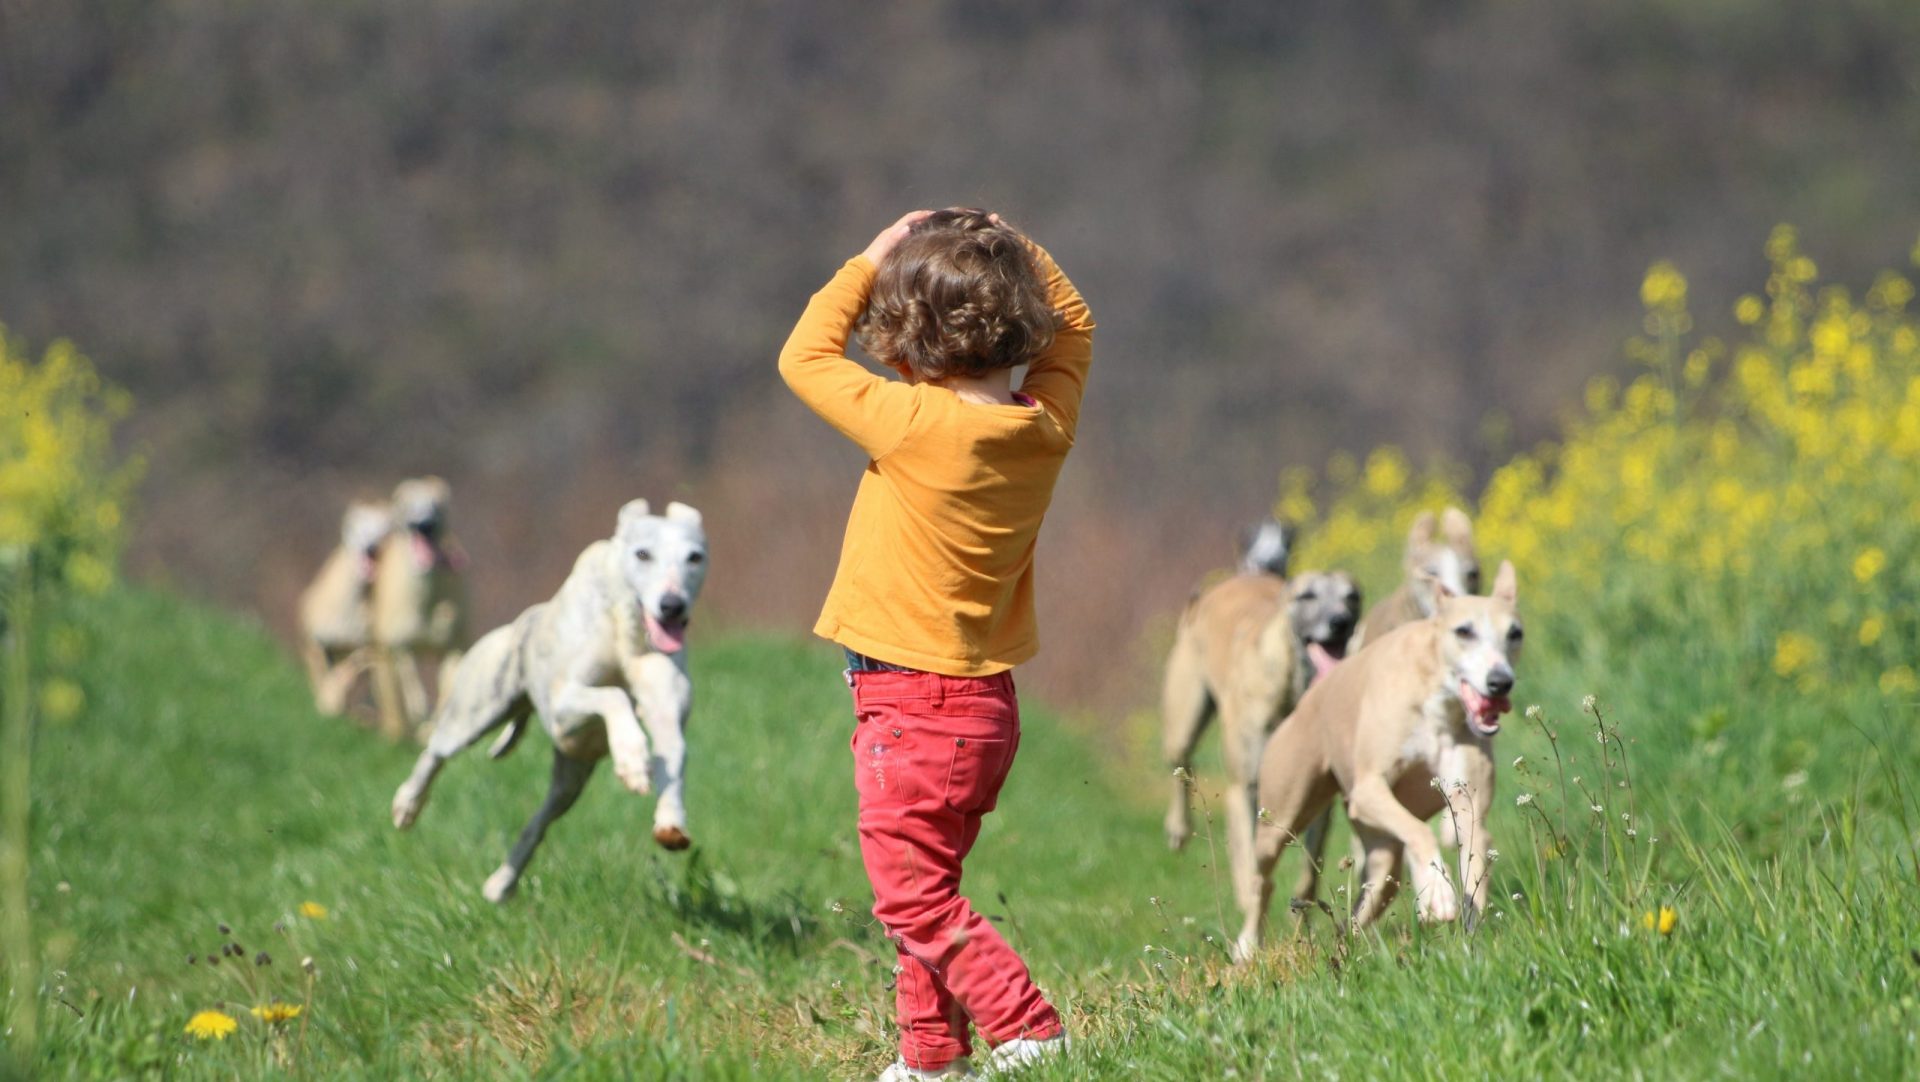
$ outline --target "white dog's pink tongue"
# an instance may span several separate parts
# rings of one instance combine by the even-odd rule
[[[1332,654],[1319,643],[1315,642],[1309,642],[1307,648],[1309,658],[1314,668],[1316,679],[1325,677],[1342,659]]]
[[[676,653],[683,649],[686,626],[684,622],[670,626],[661,622],[650,613],[645,615],[645,619],[649,640],[656,649],[664,653]]]

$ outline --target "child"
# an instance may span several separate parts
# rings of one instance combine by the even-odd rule
[[[1032,573],[1037,534],[1074,434],[1091,355],[1092,320],[1084,301],[1044,251],[984,210],[910,213],[883,232],[813,297],[781,354],[780,374],[803,401],[870,456],[847,526],[838,570],[815,631],[845,648],[857,720],[852,740],[862,856],[875,894],[874,914],[897,946],[900,1056],[881,1081],[959,1076],[970,1072],[969,1018],[991,1045],[993,1068],[1016,1066],[1065,1049],[1060,1017],[1035,986],[1021,958],[959,893],[963,862],[1012,765],[1020,730],[1011,669],[1037,652]],[[844,356],[849,335],[856,327],[865,350],[901,374],[903,382],[876,376]],[[1029,365],[1019,393],[1011,389],[1012,369]]]

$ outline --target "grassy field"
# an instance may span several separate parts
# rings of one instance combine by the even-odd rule
[[[477,890],[543,790],[546,748],[535,738],[504,763],[456,762],[414,832],[393,832],[384,809],[411,755],[313,713],[291,661],[255,626],[154,593],[129,590],[79,604],[67,620],[94,647],[80,716],[43,727],[34,766],[33,918],[47,959],[40,1077],[863,1078],[889,1059],[889,952],[873,925],[852,834],[845,693],[828,650],[775,638],[696,642],[690,854],[663,854],[646,839],[647,806],[603,776],[554,832],[517,899],[496,909]],[[1144,754],[1115,756],[1043,710],[1030,708],[1021,762],[969,868],[968,893],[1008,931],[1068,1013],[1078,1053],[1032,1078],[1905,1077],[1920,1069],[1920,893],[1914,863],[1912,704],[1841,689],[1819,706],[1702,672],[1683,643],[1648,635],[1603,672],[1535,634],[1518,698],[1543,704],[1561,756],[1536,724],[1514,717],[1502,737],[1493,915],[1477,929],[1415,927],[1403,901],[1378,931],[1349,940],[1317,913],[1300,933],[1283,917],[1266,958],[1239,971],[1223,965],[1221,927],[1234,921],[1201,838],[1183,856],[1163,852],[1158,824],[1165,774]],[[222,1003],[242,1027],[221,1042],[187,1037],[188,1018]],[[305,1007],[300,1017],[269,1027],[244,1010],[276,999]],[[1603,745],[1579,700],[1591,690],[1622,736]],[[1710,740],[1687,720],[1725,709],[1735,713]],[[230,941],[248,957],[208,963]]]

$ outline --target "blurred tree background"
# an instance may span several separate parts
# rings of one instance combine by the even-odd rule
[[[1049,246],[1088,296],[1101,325],[1087,423],[1043,544],[1043,693],[1060,700],[1140,687],[1108,671],[1149,618],[1175,609],[1203,570],[1225,562],[1234,526],[1271,504],[1278,469],[1387,441],[1479,462],[1545,435],[1594,372],[1626,369],[1642,271],[1660,257],[1687,271],[1703,331],[1731,323],[1731,299],[1764,280],[1769,227],[1792,220],[1828,279],[1855,283],[1907,259],[1920,217],[1920,6],[1898,1],[1640,0],[1207,3],[637,4],[624,0],[308,0],[0,0],[0,317],[32,343],[68,335],[141,405],[127,428],[151,461],[130,555],[132,571],[289,623],[294,595],[333,541],[342,501],[426,470],[451,478],[483,623],[546,595],[626,497],[682,498],[708,511],[719,566],[707,603],[725,623],[800,625],[823,595],[860,461],[786,395],[772,361],[805,297],[881,226],[912,207],[974,202],[1001,209]]]

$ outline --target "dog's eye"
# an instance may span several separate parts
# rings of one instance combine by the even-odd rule
[[[1471,624],[1462,624],[1454,629],[1454,633],[1456,637],[1463,641],[1471,641],[1476,637],[1474,629]]]
[[[1312,591],[1303,591],[1297,596],[1297,600],[1304,602],[1310,602],[1316,600],[1316,594]]]
[[[691,552],[687,557],[688,564],[696,565],[702,563],[705,558],[704,552]]]
[[[651,562],[654,557],[650,549],[641,548],[635,551],[635,557],[642,562]]]

